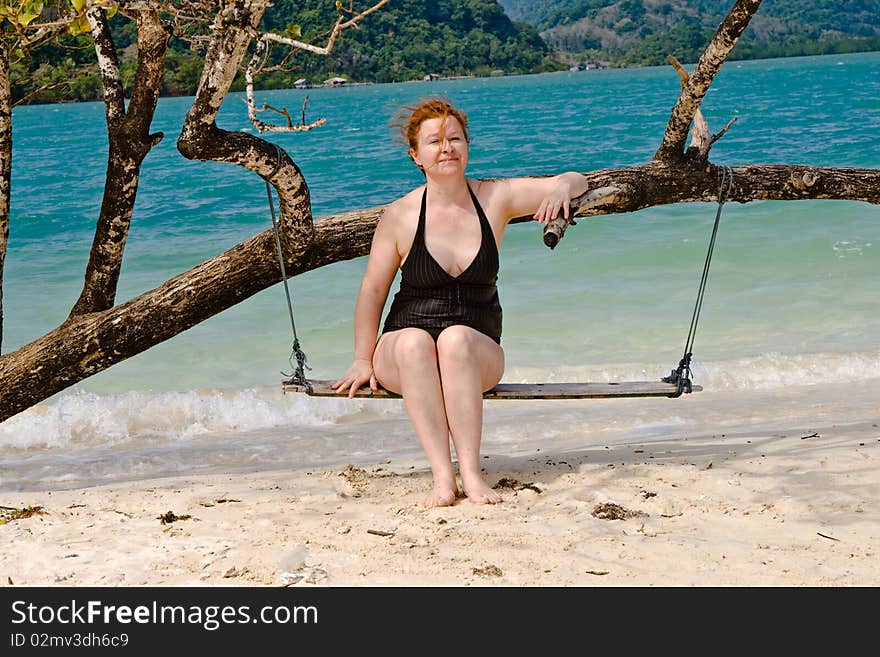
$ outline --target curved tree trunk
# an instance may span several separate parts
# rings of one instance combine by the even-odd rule
[[[162,133],[149,134],[149,130],[158,100],[169,36],[156,11],[146,10],[137,13],[137,41],[138,53],[136,82],[127,111],[117,55],[104,8],[92,7],[87,13],[91,27],[104,87],[105,111],[108,130],[109,151],[103,198],[82,292],[70,313],[70,317],[106,310],[114,305],[125,246],[135,202],[142,162],[151,149],[162,140]]]
[[[178,142],[178,151],[188,159],[210,160],[235,164],[256,173],[273,185],[279,197],[282,247],[287,256],[303,257],[311,243],[313,232],[309,191],[301,171],[281,148],[259,137],[243,132],[231,132],[220,129],[216,124],[216,116],[247,51],[249,44],[270,0],[243,0],[238,11],[229,15],[219,14],[214,25],[214,37],[206,54],[203,74],[192,106],[188,112]]]
[[[272,231],[267,230],[153,289],[116,307],[69,318],[65,324],[14,352],[0,357],[0,422],[87,377],[170,338],[281,280]],[[281,202],[282,249],[289,276],[367,254],[382,206],[325,217],[312,224],[308,189],[298,168],[283,151],[253,135],[222,131],[214,121],[269,0],[238,0],[217,15],[201,83],[178,140],[178,149],[187,158],[231,162],[255,172],[274,185]],[[716,200],[720,184],[720,169],[707,161],[712,140],[702,139],[700,147],[683,151],[688,129],[715,74],[760,3],[756,0],[737,0],[693,74],[682,76],[683,88],[654,160],[641,166],[586,172],[590,190],[573,204],[575,217],[621,213],[664,204]],[[743,203],[756,200],[845,199],[880,204],[880,170],[756,164],[730,168],[734,182],[727,199]],[[567,227],[563,219],[546,227],[557,240]]]
[[[12,159],[12,105],[8,45],[4,39],[0,38],[0,354],[2,354],[3,322],[3,274],[9,234],[10,190]]]

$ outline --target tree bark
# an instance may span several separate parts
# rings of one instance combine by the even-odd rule
[[[671,113],[666,130],[654,159],[666,162],[683,158],[684,154],[684,146],[691,123],[712,81],[760,5],[761,0],[736,0],[735,4],[720,25],[710,43],[700,58],[697,65],[684,86],[678,100]]]
[[[187,159],[210,160],[235,164],[258,174],[273,186],[278,194],[282,248],[287,257],[303,258],[309,248],[313,237],[312,217],[309,191],[301,171],[281,148],[263,139],[247,133],[221,130],[216,124],[217,113],[246,54],[247,48],[270,0],[243,0],[228,11],[219,13],[213,27],[213,38],[206,54],[203,72],[193,104],[187,114],[178,142],[178,151]]]
[[[2,354],[3,324],[3,275],[9,235],[10,209],[10,191],[12,156],[12,103],[10,77],[10,65],[8,45],[4,39],[0,38],[0,354]]]
[[[137,40],[138,52],[136,82],[126,111],[118,58],[105,12],[101,7],[92,7],[87,11],[104,88],[105,110],[108,133],[109,149],[103,199],[81,294],[71,311],[70,317],[106,310],[114,305],[125,245],[135,204],[142,162],[151,149],[162,140],[162,133],[150,134],[149,130],[158,100],[169,36],[157,11],[145,10],[137,12]]]

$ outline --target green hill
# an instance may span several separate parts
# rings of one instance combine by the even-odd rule
[[[258,78],[258,88],[286,88],[302,77],[315,84],[336,76],[359,82],[387,82],[420,79],[427,75],[447,76],[533,73],[564,68],[531,25],[512,22],[496,0],[395,0],[363,20],[357,29],[345,30],[330,55],[325,57],[298,51],[289,69]],[[102,93],[94,52],[88,37],[66,37],[62,44],[47,46],[35,51],[31,59],[17,64],[13,70],[13,96],[16,101],[43,85],[65,82],[34,97],[31,102],[101,99]],[[337,16],[334,0],[277,0],[264,17],[264,27],[283,34],[289,26],[299,25],[301,41],[326,32]],[[187,43],[174,38],[168,56],[162,95],[191,95],[195,92],[201,70],[201,58],[190,50]],[[121,52],[123,80],[129,90],[135,75],[135,25],[118,15],[112,21],[116,45]],[[287,50],[282,46],[272,50],[276,63]],[[233,86],[234,91],[244,88],[240,77]]]
[[[299,52],[290,69],[259,78],[258,88],[290,87],[300,77],[314,84],[334,76],[360,82],[386,82],[420,79],[427,75],[448,76],[532,73],[563,68],[571,64],[598,60],[614,65],[659,65],[670,52],[687,64],[696,60],[734,0],[486,0],[394,0],[364,20],[358,29],[346,30],[328,58]],[[880,0],[765,0],[730,57],[736,59],[880,50]],[[33,102],[101,99],[101,87],[90,39],[82,36],[38,49],[30,58],[12,65],[13,99],[19,100],[42,86],[56,85],[29,99]],[[336,16],[334,0],[277,0],[265,17],[264,27],[280,32],[298,24],[303,39],[325,32]],[[174,38],[168,55],[161,95],[189,95],[195,92],[203,61],[186,43]],[[134,79],[134,25],[119,15],[112,20],[117,45],[122,54],[122,76],[128,90]],[[285,49],[277,46],[273,53],[277,62]],[[238,79],[232,89],[243,89],[243,81]]]
[[[536,28],[561,59],[568,62],[589,59],[603,60],[614,65],[646,65],[663,64],[666,54],[673,54],[684,62],[694,62],[733,3],[729,0],[560,0],[550,3],[539,0],[499,0],[513,19],[528,22]],[[731,55],[731,59],[739,59],[876,50],[880,50],[880,0],[764,0]]]
[[[329,57],[297,56],[298,77],[305,77],[311,81],[320,81],[334,74],[360,81],[386,82],[419,79],[430,74],[445,76],[464,75],[490,75],[493,71],[511,74],[557,70],[562,67],[551,55],[551,51],[531,25],[513,23],[496,0],[394,0],[363,22],[362,27],[346,33]],[[325,0],[277,0],[273,17],[295,16],[305,36],[323,32],[336,15],[332,3]],[[269,18],[267,25],[276,31],[284,29],[283,20]]]

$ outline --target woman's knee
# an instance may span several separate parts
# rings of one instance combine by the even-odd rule
[[[414,364],[430,360],[436,362],[437,352],[435,344],[430,334],[420,329],[411,328],[401,330],[396,338],[393,350],[395,360],[401,364]]]
[[[451,326],[441,333],[437,342],[438,361],[442,375],[476,370],[479,374],[484,390],[492,387],[498,383],[504,371],[504,352],[492,339],[473,329],[463,326]]]
[[[443,358],[461,359],[465,360],[470,359],[476,354],[481,336],[477,331],[469,327],[461,325],[454,325],[443,330],[438,337],[437,346],[438,355]]]

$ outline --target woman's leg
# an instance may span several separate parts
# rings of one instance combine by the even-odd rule
[[[492,388],[500,381],[504,370],[504,354],[499,344],[483,334],[469,327],[458,325],[444,329],[437,341],[438,360],[447,420],[458,459],[464,492],[472,501],[480,503],[496,503],[501,501],[501,496],[487,485],[481,474],[480,453],[482,426],[483,392]]]
[[[433,477],[433,489],[423,502],[424,507],[447,506],[454,502],[458,491],[449,445],[449,432],[439,374],[436,345],[430,334],[419,328],[408,328],[383,334],[377,344],[373,358],[374,371],[379,382],[385,388],[402,395],[411,422],[430,463]]]

